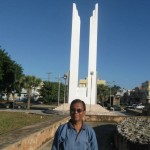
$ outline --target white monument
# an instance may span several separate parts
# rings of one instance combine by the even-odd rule
[[[72,25],[71,47],[70,62],[69,84],[69,94],[68,101],[70,104],[73,100],[78,98],[83,100],[86,104],[96,104],[97,102],[97,83],[96,85],[97,77],[96,65],[97,59],[97,42],[98,22],[98,4],[95,5],[95,10],[94,10],[92,15],[90,18],[90,25],[89,44],[89,52],[88,71],[88,86],[86,87],[79,87],[79,78],[78,80],[79,72],[79,56],[80,36],[80,17],[79,17],[77,8],[75,3],[73,3]]]

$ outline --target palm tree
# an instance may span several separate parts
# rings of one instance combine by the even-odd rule
[[[97,88],[97,96],[100,103],[104,104],[105,100],[106,102],[109,96],[109,87],[105,85],[98,85]]]
[[[115,86],[111,87],[111,91],[112,95],[116,95],[118,91],[119,92],[122,92],[121,87],[117,85],[113,85]]]
[[[35,76],[26,75],[28,76],[23,76],[21,80],[22,86],[23,88],[27,89],[27,100],[28,98],[27,102],[28,100],[27,108],[29,111],[30,107],[30,100],[32,92],[32,89],[37,87],[41,84],[42,80],[40,78],[36,78]]]

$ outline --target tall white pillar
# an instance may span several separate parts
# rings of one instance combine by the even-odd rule
[[[69,97],[68,102],[70,103],[75,99],[77,94],[78,80],[79,64],[79,53],[80,37],[80,18],[78,14],[78,11],[76,7],[76,5],[74,2],[73,6],[72,23],[72,31],[71,42],[71,46],[70,63],[70,67],[69,80],[70,78],[69,83]]]
[[[94,9],[93,14],[90,18],[90,28],[89,45],[89,54],[88,75],[88,102],[86,103],[91,104],[96,104],[97,102],[97,68],[96,70],[97,62],[97,40],[98,24],[98,4],[95,5],[95,11]]]
[[[98,20],[98,4],[95,5],[95,9],[93,12],[93,14],[90,19],[90,26],[89,45],[89,55],[88,74],[88,87],[78,87],[78,82],[79,82],[78,78],[79,70],[79,56],[80,36],[80,18],[78,14],[78,11],[76,7],[76,4],[73,4],[72,24],[72,28],[71,45],[70,64],[69,83],[69,95],[68,102],[71,103],[72,101],[73,100],[77,98],[81,99],[87,104],[96,104],[97,98],[96,99],[97,93],[97,75],[96,71],[97,53],[97,40]]]

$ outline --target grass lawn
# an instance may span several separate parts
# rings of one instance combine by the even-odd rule
[[[0,135],[4,134],[17,129],[21,128],[25,126],[31,125],[33,124],[42,122],[47,121],[56,116],[52,115],[40,115],[27,113],[19,112],[0,112]]]

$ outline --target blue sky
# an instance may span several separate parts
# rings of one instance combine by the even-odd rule
[[[89,29],[89,19],[97,1],[99,5],[98,40],[97,57],[97,65],[98,75],[100,79],[103,79],[109,82],[115,81],[115,84],[127,89],[132,89],[140,85],[147,80],[150,80],[150,4],[150,0],[0,0],[0,42],[1,48],[5,49],[11,57],[14,60],[24,68],[24,74],[29,75],[34,75],[44,80],[48,78],[48,72],[51,72],[50,80],[55,81],[58,76],[63,76],[63,74],[69,71],[70,56],[71,38],[72,8],[73,3],[76,3],[81,19],[81,30],[80,53],[80,78],[85,78],[87,74],[88,62],[88,51]]]

